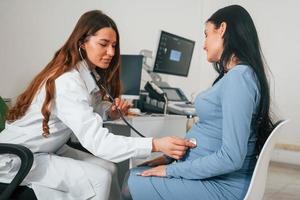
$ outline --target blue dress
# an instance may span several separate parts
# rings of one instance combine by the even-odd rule
[[[228,72],[217,83],[207,90],[199,94],[196,99],[195,104],[197,114],[200,120],[194,124],[190,131],[186,134],[186,138],[195,138],[197,141],[197,147],[189,150],[183,159],[168,165],[166,169],[167,177],[143,177],[135,174],[147,168],[135,168],[130,171],[130,175],[128,181],[129,190],[134,200],[157,200],[161,199],[168,200],[195,200],[193,199],[212,200],[221,199],[236,200],[243,199],[247,191],[256,162],[256,157],[257,153],[255,149],[256,138],[255,125],[260,100],[259,83],[253,70],[248,65],[237,65]]]

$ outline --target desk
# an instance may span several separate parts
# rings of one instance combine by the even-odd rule
[[[149,115],[133,117],[127,117],[129,123],[144,135],[147,137],[158,137],[171,136],[184,137],[186,133],[187,116],[178,115],[166,115],[157,114],[153,115]],[[114,121],[109,121],[104,123],[104,127],[108,128],[112,133],[125,136],[140,137],[136,133],[129,128],[122,120],[116,120]],[[129,168],[134,167],[143,162],[147,160],[151,159],[160,155],[160,153],[153,153],[145,159],[141,159],[133,158],[129,160],[117,164],[118,170],[119,180],[121,184],[124,177]]]
[[[171,135],[180,137],[184,137],[186,129],[187,116],[177,115],[150,114],[152,115],[137,116],[133,117],[126,117],[127,121],[132,125],[144,135],[147,137],[162,137]],[[104,122],[104,126],[110,130],[115,134],[123,135],[128,136],[138,137],[138,135],[128,127],[126,125],[120,118],[119,120],[109,121]]]
[[[127,118],[129,123],[144,135],[147,137],[158,137],[171,136],[184,137],[186,133],[187,116],[177,115],[166,115],[156,114],[154,115],[147,115],[143,116],[131,117]],[[104,123],[104,127],[108,128],[112,133],[120,135],[135,137],[140,137],[132,130],[121,120],[109,121]],[[153,153],[154,155],[146,159],[136,159],[134,158],[130,160],[130,168],[134,167],[144,161],[149,159],[154,156],[158,156]]]

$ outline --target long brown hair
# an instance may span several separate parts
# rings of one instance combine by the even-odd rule
[[[12,122],[23,117],[30,106],[33,99],[41,87],[45,85],[45,91],[46,93],[44,102],[41,111],[44,118],[42,124],[43,132],[43,136],[46,137],[49,135],[49,128],[48,123],[50,115],[51,105],[55,92],[55,80],[64,73],[72,70],[81,59],[78,50],[79,46],[90,36],[94,35],[99,30],[106,27],[110,27],[116,32],[117,38],[117,42],[115,48],[115,54],[108,68],[100,72],[101,77],[104,81],[104,84],[109,87],[112,97],[118,97],[120,93],[119,61],[120,57],[119,33],[115,22],[109,17],[97,9],[83,14],[78,21],[73,31],[66,42],[55,54],[53,58],[39,74],[35,77],[27,88],[17,99],[16,103],[9,111],[6,118],[8,122]]]

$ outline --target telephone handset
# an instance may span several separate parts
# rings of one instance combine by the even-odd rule
[[[165,101],[165,95],[166,95],[163,90],[156,85],[156,84],[151,81],[148,81],[145,86],[146,87],[144,87],[147,92],[149,92],[149,97],[155,99],[159,101]]]

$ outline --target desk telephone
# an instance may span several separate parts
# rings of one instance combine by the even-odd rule
[[[166,87],[158,87],[155,83],[148,81],[145,86],[145,89],[148,93],[149,91],[149,97],[152,98],[153,98],[159,101],[164,101],[164,96],[165,94],[168,100],[168,101],[172,101],[183,102],[189,103],[188,99],[180,88]]]
[[[159,101],[163,101],[164,103],[165,99],[165,95],[166,95],[163,90],[156,85],[156,84],[151,81],[148,81],[145,86],[145,90],[149,93],[149,97],[155,99]]]
[[[149,94],[150,99],[154,99],[157,100],[156,105],[158,107],[163,108],[159,102],[166,103],[167,105],[167,110],[170,112],[177,114],[191,115],[195,115],[195,110],[194,105],[192,105],[183,92],[180,88],[166,87],[158,87],[155,83],[148,81],[145,86],[145,89]]]

